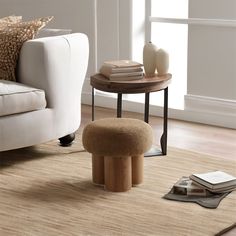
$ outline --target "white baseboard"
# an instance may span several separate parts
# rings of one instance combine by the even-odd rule
[[[192,109],[202,111],[212,112],[220,114],[221,113],[233,114],[236,115],[236,101],[210,97],[202,96],[188,94],[186,95],[185,96],[185,108],[188,109]]]
[[[212,125],[236,129],[236,103],[235,101],[213,98],[197,96],[189,95],[185,96],[186,105],[184,110],[180,110],[171,108],[168,108],[169,118],[182,120]],[[116,109],[117,101],[116,96],[112,96],[112,94],[105,94],[97,92],[95,98],[95,106],[97,106]],[[142,113],[144,113],[144,104],[140,105],[140,103],[133,101],[123,100],[122,106],[122,110],[127,111]],[[163,107],[158,106],[150,105],[149,111],[150,115],[157,116],[162,116],[163,112]],[[82,104],[91,105],[91,87],[90,90],[83,91],[82,98]]]
[[[209,97],[194,95],[187,94],[186,96],[185,94],[185,111],[192,112],[197,115],[197,119],[202,123],[210,124],[215,125],[221,126],[229,128],[236,128],[236,101],[217,98]]]

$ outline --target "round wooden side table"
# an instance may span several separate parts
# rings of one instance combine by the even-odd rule
[[[117,93],[117,117],[122,117],[122,94],[126,94],[145,93],[144,121],[148,123],[149,121],[149,102],[150,92],[156,92],[164,90],[163,125],[163,133],[160,139],[161,151],[154,147],[148,152],[144,155],[146,156],[167,155],[167,133],[168,111],[168,85],[170,84],[172,76],[171,74],[161,75],[163,76],[145,77],[141,80],[123,81],[112,81],[107,78],[101,74],[96,74],[90,77],[90,83],[92,87],[92,120],[94,120],[94,107],[95,103],[94,98],[94,89],[107,92]]]

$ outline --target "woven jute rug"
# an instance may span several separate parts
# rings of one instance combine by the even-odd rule
[[[187,176],[192,173],[216,170],[222,170],[236,176],[236,163],[188,151],[168,147],[168,155],[164,157],[155,157],[145,158],[144,165],[145,180],[143,184],[125,193],[114,193],[106,191],[101,187],[95,186],[91,183],[91,155],[83,151],[80,136],[72,146],[65,148],[58,146],[56,141],[33,147],[0,153],[0,235],[34,236],[89,235],[145,235],[176,236],[191,235],[214,235],[236,222],[236,192],[233,192],[223,199],[217,209],[206,209],[194,203],[186,203],[166,200],[162,198],[170,189],[175,182],[182,176]]]

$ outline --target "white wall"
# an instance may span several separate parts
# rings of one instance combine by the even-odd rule
[[[220,19],[232,19],[236,20],[236,1],[234,0],[189,0],[189,8],[190,16],[194,18],[200,17],[201,18]]]
[[[130,0],[97,0],[97,44],[98,69],[104,61],[109,60],[125,59],[131,57],[131,35],[132,31],[131,26],[131,15],[130,13],[132,5]]]
[[[2,17],[13,14],[18,15],[22,15],[23,19],[27,20],[36,18],[44,16],[54,16],[54,19],[48,24],[47,28],[60,28],[71,29],[75,32],[82,32],[87,34],[89,38],[90,46],[90,58],[89,65],[88,74],[94,73],[95,69],[95,58],[94,54],[95,48],[95,0],[37,0],[39,1],[31,0],[0,0],[0,17]]]
[[[236,100],[236,27],[203,26],[189,26],[189,36],[188,73],[188,93],[196,95],[212,97],[223,99]],[[195,18],[226,19],[232,19],[236,20],[236,0],[199,0],[201,1],[189,0],[189,18]]]
[[[196,114],[195,120],[207,123],[219,125],[227,127],[236,128],[236,26],[210,26],[204,25],[198,26],[190,24],[188,34],[189,34],[188,49],[188,70],[187,93],[185,97],[185,110]],[[189,18],[215,19],[226,20],[236,20],[236,0],[197,0],[199,1],[189,0]]]

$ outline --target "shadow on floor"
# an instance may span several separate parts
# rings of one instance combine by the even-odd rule
[[[77,148],[77,147],[71,148],[73,147],[64,147],[57,145],[53,145],[54,146],[52,149],[52,145],[44,144],[41,145],[35,146],[34,146],[18,149],[8,151],[0,152],[0,170],[14,165],[16,164],[23,163],[29,161],[31,161],[37,159],[47,158],[51,156],[58,156],[67,154],[67,155],[75,153],[86,152],[82,147]]]
[[[51,182],[44,182],[36,184],[25,190],[16,192],[19,198],[26,199],[33,202],[37,203],[41,202],[54,203],[69,203],[76,202],[76,204],[81,203],[86,203],[94,201],[100,198],[105,198],[115,194],[112,192],[106,191],[103,186],[94,185],[90,179],[82,179],[72,183],[64,180],[53,181]]]

